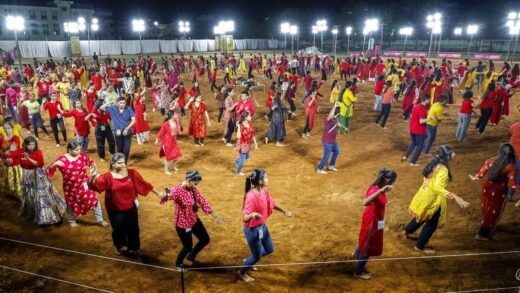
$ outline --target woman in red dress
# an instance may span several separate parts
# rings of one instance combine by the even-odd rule
[[[94,110],[94,106],[97,99],[97,92],[95,89],[94,85],[93,84],[85,91],[86,101],[86,105],[88,113],[90,113]]]
[[[0,166],[0,194],[11,195],[19,199],[22,197],[22,170],[20,166],[21,155],[22,153],[20,138],[13,133],[13,124],[10,122],[4,122],[3,127],[5,132],[5,136],[0,136],[0,157],[1,161]]]
[[[481,210],[483,217],[480,229],[475,237],[476,240],[491,240],[491,233],[499,221],[508,201],[507,193],[509,188],[519,190],[520,186],[516,184],[516,175],[517,171],[516,166],[517,159],[514,148],[511,144],[501,144],[498,156],[488,159],[478,173],[474,176],[470,175],[471,180],[475,180],[485,179],[482,189],[481,200]]]
[[[311,91],[310,96],[311,97],[306,100],[306,111],[305,109],[306,123],[304,129],[303,128],[302,138],[308,138],[311,136],[310,133],[313,128],[314,128],[317,116],[318,110],[317,89],[312,87]]]
[[[176,132],[177,139],[182,133],[183,129],[182,124],[182,120],[183,106],[180,105],[179,100],[180,102],[179,95],[175,92],[172,96],[172,100],[170,104],[170,108],[169,110],[173,111],[174,115],[174,119],[176,124]]]
[[[383,249],[383,243],[384,221],[385,207],[387,203],[386,192],[392,191],[393,185],[397,178],[397,174],[393,171],[385,167],[379,171],[376,179],[367,190],[363,204],[365,207],[363,212],[358,245],[355,250],[354,255],[356,255],[358,260],[358,264],[353,277],[364,279],[372,279],[371,275],[364,270],[369,256],[381,256]]]
[[[272,82],[272,83],[267,95],[266,104],[267,112],[269,113],[271,109],[273,101],[275,94],[276,86],[276,82]],[[267,119],[267,116],[266,117]]]
[[[102,175],[99,175],[96,169],[92,173],[89,182],[89,186],[94,190],[98,192],[105,192],[105,206],[112,228],[112,239],[117,255],[124,253],[130,256],[138,256],[138,252],[140,248],[140,244],[138,218],[138,203],[137,199],[138,195],[146,195],[151,192],[161,198],[165,196],[164,194],[160,195],[137,171],[126,167],[124,154],[120,153],[115,153],[112,157],[110,163],[110,170]]]
[[[63,188],[65,199],[67,203],[67,207],[68,221],[72,227],[78,227],[76,221],[77,217],[85,214],[92,209],[98,223],[104,227],[108,227],[108,223],[103,220],[101,206],[94,191],[90,189],[88,185],[89,179],[87,172],[87,167],[90,167],[91,173],[96,170],[95,163],[81,150],[81,146],[77,141],[72,141],[67,144],[67,153],[59,157],[51,164],[47,168],[47,175],[52,177],[57,170],[61,171],[63,178]]]
[[[179,170],[176,167],[177,162],[182,156],[180,149],[176,141],[177,135],[178,135],[177,124],[174,111],[170,110],[167,113],[167,118],[163,123],[155,141],[156,146],[160,140],[161,145],[159,157],[164,157],[164,171],[166,175],[171,175],[171,172],[169,170],[169,166],[170,162],[173,162],[173,170],[175,171]]]
[[[138,144],[142,144],[148,140],[149,136],[149,131],[150,129],[147,120],[145,100],[145,95],[144,97],[145,89],[140,94],[136,94],[134,101],[134,107],[135,119],[134,130],[136,134]]]
[[[204,146],[204,139],[206,136],[206,124],[211,127],[211,124],[207,110],[206,104],[202,101],[202,97],[199,95],[195,97],[191,97],[185,107],[186,110],[191,110],[191,115],[190,119],[189,132],[188,134],[192,136],[195,142],[195,146],[198,147]]]
[[[30,125],[31,125],[29,117],[29,115],[27,107],[22,105],[24,101],[30,100],[30,98],[26,87],[24,86],[19,94],[18,104],[17,106],[19,110],[19,115],[21,122],[21,126],[26,129],[30,131]]]

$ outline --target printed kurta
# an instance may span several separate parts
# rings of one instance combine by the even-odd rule
[[[189,135],[195,138],[206,138],[206,124],[204,116],[207,109],[205,103],[201,102],[198,107],[193,103],[190,104],[189,107],[191,111],[190,123],[189,128]]]
[[[387,200],[386,196],[383,192],[377,198],[364,208],[359,236],[358,246],[360,250],[360,254],[364,256],[379,256],[382,254],[383,246],[384,216]],[[369,197],[380,189],[376,186],[370,186],[365,195],[365,199]]]
[[[157,135],[157,139],[160,140],[161,146],[159,154],[159,157],[165,157],[167,161],[171,161],[176,160],[182,157],[179,147],[176,141],[176,138],[178,134],[177,126],[172,127],[169,121],[165,121],[162,125],[161,129]]]

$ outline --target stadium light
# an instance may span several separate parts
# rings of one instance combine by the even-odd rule
[[[430,41],[428,53],[428,57],[430,57],[430,55],[432,47],[433,35],[435,34],[439,34],[439,51],[440,49],[440,35],[442,31],[442,15],[439,13],[435,13],[432,15],[428,15],[427,18],[427,22],[426,24],[427,28],[431,29]]]
[[[402,27],[404,28],[400,28],[399,33],[400,35],[404,35],[405,37],[404,45],[403,47],[402,54],[403,54],[406,48],[407,38],[412,35],[413,31],[413,28],[411,27]]]
[[[520,34],[520,13],[512,12],[511,11],[508,15],[508,21],[506,22],[506,26],[508,27],[511,38],[510,45],[508,49],[508,55],[506,59],[507,60],[509,56],[509,53],[513,37],[515,37],[515,44],[513,52],[511,61],[514,60],[514,56],[516,52],[519,34]]]
[[[460,36],[461,34],[462,36],[462,28],[460,27],[458,27],[454,29],[454,35]]]
[[[18,49],[18,58],[20,70],[22,65],[21,60],[21,54],[19,46],[18,35],[18,31],[23,31],[25,28],[25,21],[23,17],[21,16],[14,16],[10,15],[6,17],[6,28],[9,30],[13,31],[15,36],[16,48],[14,49]]]
[[[184,39],[186,39],[186,34],[190,32],[191,28],[190,26],[190,22],[188,21],[179,21],[178,25],[179,29],[180,30],[178,31],[184,35]]]
[[[328,28],[327,25],[327,21],[324,19],[317,21],[316,26],[317,32],[321,33],[321,52],[323,52],[323,37],[325,30],[326,32]]]
[[[145,21],[142,19],[136,19],[132,20],[132,28],[134,32],[138,32],[139,36],[140,46],[141,59],[143,55],[142,38],[142,32],[146,31],[145,30]]]
[[[351,26],[347,26],[345,30],[347,37],[347,56],[349,56],[350,35],[352,34],[352,28]]]

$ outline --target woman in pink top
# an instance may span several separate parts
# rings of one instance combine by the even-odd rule
[[[246,179],[245,189],[246,193],[244,197],[243,208],[242,212],[244,224],[244,232],[251,254],[248,258],[244,260],[244,264],[237,273],[238,278],[246,282],[251,282],[255,280],[247,274],[247,271],[264,256],[273,252],[273,243],[268,229],[265,224],[274,209],[283,212],[288,218],[293,215],[288,211],[276,204],[274,200],[270,195],[266,187],[268,183],[268,179],[264,170],[260,169],[255,169]]]

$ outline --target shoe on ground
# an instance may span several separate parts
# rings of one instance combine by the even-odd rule
[[[414,249],[417,251],[421,251],[427,254],[435,254],[435,250],[430,247],[425,246],[424,249],[420,249],[415,246]]]
[[[320,174],[327,174],[329,173],[321,169],[317,169],[316,172]]]
[[[328,170],[330,171],[339,172],[339,170],[334,167],[329,167]]]
[[[360,274],[355,273],[352,275],[356,278],[362,279],[364,280],[368,280],[372,279],[372,275],[368,273],[365,272]]]
[[[241,274],[240,271],[237,271],[237,275],[238,279],[239,279],[247,283],[250,283],[254,281],[254,278],[250,277],[247,273]]]

